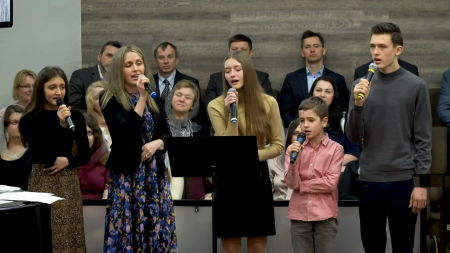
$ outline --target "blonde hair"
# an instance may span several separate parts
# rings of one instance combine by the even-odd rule
[[[174,92],[182,88],[190,88],[193,90],[194,96],[193,104],[195,104],[198,98],[199,91],[197,86],[191,81],[187,80],[181,80],[174,86],[173,91]]]
[[[272,137],[271,132],[266,129],[270,129],[271,123],[266,110],[264,102],[266,100],[263,95],[263,91],[259,83],[253,63],[248,53],[241,51],[235,51],[226,57],[224,62],[229,59],[234,59],[241,64],[244,77],[244,88],[246,92],[244,97],[245,105],[245,109],[246,131],[247,135],[252,135],[257,136],[258,146],[264,146],[266,141],[270,141]],[[224,69],[222,74],[223,82],[223,97],[225,97],[228,90],[231,86],[228,83],[225,77],[225,73]]]
[[[14,79],[13,89],[12,96],[13,94],[13,99],[17,101],[18,99],[18,94],[19,86],[27,76],[31,76],[32,77],[36,80],[36,74],[35,72],[31,70],[23,69],[24,70],[20,70],[16,75]]]
[[[93,93],[92,93],[95,88],[105,88],[105,83],[101,80],[93,83],[89,86],[86,92],[86,104],[88,112],[90,112],[90,113],[94,111],[93,105],[94,103]]]
[[[101,102],[101,107],[104,108],[112,97],[114,96],[117,101],[123,106],[125,110],[130,111],[134,107],[132,103],[131,96],[127,93],[125,89],[124,78],[124,62],[126,53],[130,52],[134,52],[138,54],[141,58],[144,64],[145,70],[144,75],[148,77],[150,81],[148,85],[153,89],[151,90],[156,90],[156,85],[153,76],[146,58],[140,48],[136,46],[132,45],[128,45],[120,48],[114,56],[105,77],[105,81],[106,87],[104,91],[104,96]],[[148,107],[155,111],[159,113],[159,109],[155,100],[151,96],[147,96],[147,100],[146,103]]]

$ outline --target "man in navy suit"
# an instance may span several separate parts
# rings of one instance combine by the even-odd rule
[[[367,73],[370,63],[372,63],[372,61],[369,62],[361,66],[356,69],[355,68],[354,79],[355,80],[359,79],[357,78],[365,77]],[[399,59],[398,58],[398,62],[401,67],[405,69],[418,76],[419,76],[419,74],[417,66],[414,65]]]
[[[441,86],[439,99],[437,108],[437,112],[439,119],[445,126],[449,127],[450,125],[450,69],[446,71],[445,71],[443,75],[443,78]]]
[[[176,67],[179,61],[177,47],[169,42],[163,42],[156,47],[154,51],[155,63],[159,71],[153,76],[156,84],[156,93],[159,95],[164,106],[166,97],[177,83],[182,80],[188,80],[192,82],[198,86],[199,91],[200,88],[198,79],[191,77],[180,72],[176,69]],[[204,114],[203,111],[205,111],[204,107],[201,102],[201,98],[199,96],[200,102],[200,106],[198,115],[192,120],[199,124],[203,123]]]
[[[280,94],[280,112],[285,127],[288,127],[291,121],[298,118],[298,108],[301,102],[308,97],[312,85],[315,79],[321,76],[329,76],[333,78],[338,87],[338,91],[341,101],[341,106],[343,111],[347,110],[349,102],[349,93],[343,76],[330,70],[323,65],[323,58],[326,53],[326,49],[324,45],[324,39],[321,34],[307,30],[302,34],[301,51],[302,57],[305,58],[306,66],[298,70],[288,74],[285,79]]]
[[[111,62],[114,55],[122,45],[117,41],[109,41],[103,45],[97,57],[98,63],[94,66],[81,69],[75,71],[72,75],[69,82],[70,95],[69,99],[72,109],[76,109],[86,113],[87,110],[85,96],[88,87],[93,83],[97,81],[102,80]]]

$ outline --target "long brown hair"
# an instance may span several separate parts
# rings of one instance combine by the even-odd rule
[[[300,121],[299,118],[294,119],[289,125],[288,130],[286,137],[285,144],[285,150],[287,150],[288,146],[291,145],[292,141],[292,137],[294,133],[296,128],[300,125]]]
[[[130,52],[134,52],[138,54],[141,58],[143,62],[145,67],[145,71],[143,74],[149,78],[150,83],[148,85],[153,89],[151,90],[156,90],[156,85],[151,71],[147,60],[140,48],[136,46],[132,45],[128,45],[120,48],[114,56],[109,67],[104,80],[106,84],[106,88],[103,92],[104,96],[100,102],[101,108],[104,108],[112,97],[114,96],[117,101],[123,106],[125,110],[130,111],[133,107],[131,96],[125,91],[124,76],[124,62],[126,53]],[[157,112],[160,112],[155,100],[151,96],[147,96],[147,100],[146,103],[148,107]]]
[[[241,51],[235,51],[226,57],[224,62],[229,59],[235,59],[242,65],[242,69],[244,76],[244,84],[243,88],[246,91],[244,95],[245,107],[246,129],[247,134],[256,136],[258,141],[258,146],[260,147],[271,141],[271,131],[267,131],[270,129],[270,123],[265,106],[266,99],[263,95],[263,91],[259,83],[253,63],[248,53]],[[222,71],[223,83],[223,96],[225,97],[228,90],[231,87],[228,83],[225,77],[225,70]]]
[[[92,147],[91,150],[91,155],[92,155],[103,145],[104,141],[103,135],[98,123],[97,119],[93,116],[91,114],[85,113],[84,116],[85,121],[87,126],[92,130],[94,138],[94,142]],[[108,161],[109,153],[107,149],[105,153],[100,160],[101,165],[106,165],[107,159]]]
[[[36,78],[31,99],[25,109],[22,117],[29,113],[35,114],[40,112],[44,108],[46,100],[44,88],[44,84],[50,80],[56,77],[60,77],[64,80],[65,84],[65,92],[64,101],[67,106],[69,105],[69,85],[66,74],[61,68],[57,67],[46,67],[41,70]]]

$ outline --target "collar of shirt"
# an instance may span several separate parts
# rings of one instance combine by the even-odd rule
[[[310,90],[316,78],[321,77],[323,73],[324,67],[324,66],[315,74],[317,75],[312,75],[307,67],[306,66],[307,78],[308,92],[310,92]]]
[[[328,144],[330,139],[329,138],[327,133],[325,133],[324,137],[322,139],[319,144],[320,146],[320,144],[326,147]],[[312,146],[309,140],[310,139],[306,139],[303,144],[303,146],[306,146],[307,145],[314,149],[318,148],[317,147],[315,148]]]
[[[324,64],[323,67],[315,74],[317,75],[312,75],[308,68],[306,66],[306,72],[308,76],[311,76],[316,78],[317,77],[322,76],[324,68]]]
[[[165,87],[165,84],[162,82],[166,79],[168,80],[170,84],[169,85],[170,91],[174,87],[175,77],[177,70],[176,70],[167,78],[162,77],[158,72],[159,81],[160,95],[161,95]]]
[[[98,69],[100,77],[100,80],[103,80],[103,76],[101,71],[100,68],[99,64],[96,65],[98,65]]]

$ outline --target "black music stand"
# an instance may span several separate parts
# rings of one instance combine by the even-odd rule
[[[220,180],[218,185],[216,179],[224,177],[255,178],[255,180],[260,177],[258,152],[258,148],[256,136],[215,136],[211,137],[173,137],[166,140],[165,145],[168,152],[172,176],[175,177],[213,177],[213,200],[214,200],[216,196],[217,188],[223,187],[227,180]],[[214,230],[214,210],[216,205],[213,201],[212,206],[213,222],[213,252],[217,252],[217,239]]]

